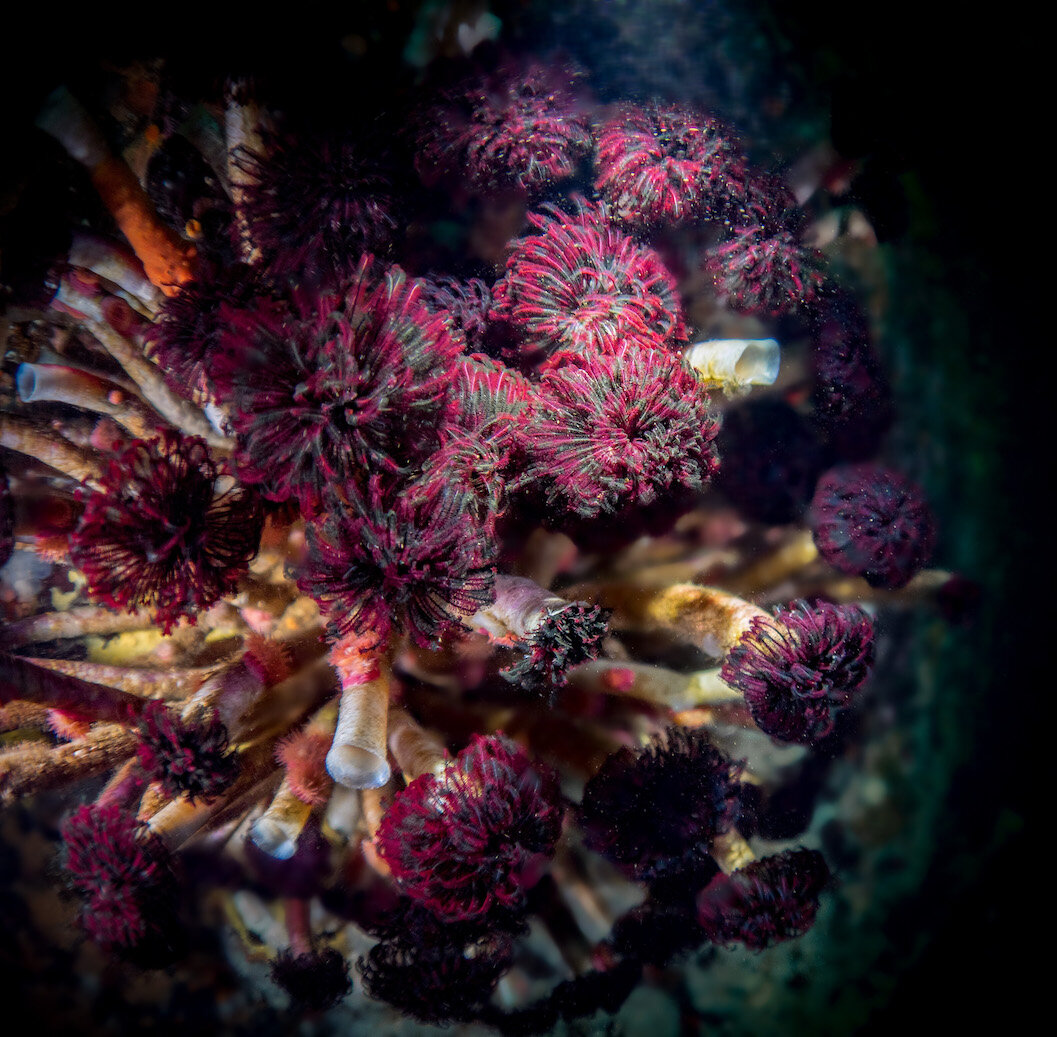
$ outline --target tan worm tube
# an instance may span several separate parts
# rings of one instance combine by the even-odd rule
[[[32,643],[94,635],[103,635],[151,629],[154,625],[151,613],[143,610],[131,613],[123,613],[99,606],[81,606],[62,612],[44,613],[11,623],[0,629],[0,645],[6,647],[19,646]]]
[[[121,725],[108,724],[95,726],[85,737],[53,748],[41,743],[19,746],[0,754],[0,801],[5,801],[29,794],[62,786],[91,777],[113,768],[136,750],[136,737]]]
[[[384,785],[390,778],[390,769],[387,759],[387,730],[391,675],[388,660],[378,658],[378,676],[366,683],[350,685],[342,691],[334,740],[326,760],[326,768],[335,781],[350,788],[375,788]]]
[[[313,810],[313,802],[307,802],[298,795],[296,783],[291,780],[289,768],[279,789],[265,811],[253,824],[250,831],[250,837],[259,848],[277,859],[289,859],[296,851],[298,839]],[[318,737],[323,745],[327,744],[334,732],[337,714],[337,702],[328,702],[311,717],[302,734]]]
[[[296,796],[288,777],[284,777],[277,792],[262,815],[253,822],[250,831],[250,838],[259,849],[278,860],[289,860],[296,852],[298,840],[312,812],[312,806]]]
[[[665,707],[675,711],[682,711],[700,706],[742,701],[742,695],[720,680],[718,668],[690,674],[681,674],[663,667],[639,663],[596,660],[576,667],[569,673],[569,686],[592,692],[636,699]]]
[[[83,323],[87,329],[119,364],[136,384],[143,396],[167,421],[186,434],[200,436],[212,447],[229,452],[234,446],[234,442],[216,431],[202,412],[172,391],[166,384],[161,369],[146,358],[142,351],[134,342],[115,331],[107,323],[86,317]]]
[[[0,707],[0,732],[8,732],[26,728],[42,730],[47,726],[48,718],[48,711],[47,707],[23,700],[15,700],[5,705]]]
[[[947,585],[958,578],[958,574],[949,570],[925,569],[920,571],[904,586],[895,590],[871,587],[864,578],[843,575],[828,569],[816,579],[809,578],[798,583],[795,589],[797,597],[809,597],[820,596],[837,603],[872,603],[903,607],[935,602]]]
[[[694,672],[690,677],[690,696],[695,706],[715,706],[743,702],[744,698],[743,694],[730,686],[721,678],[721,667]]]
[[[75,445],[51,429],[15,415],[0,415],[0,446],[10,449],[36,459],[75,480],[97,486],[103,460],[96,454]]]
[[[725,577],[723,582],[731,592],[742,596],[755,594],[783,583],[799,574],[819,557],[810,530],[801,530],[770,553],[752,562],[748,566]]]
[[[95,806],[100,807],[112,805],[125,808],[138,796],[143,785],[143,778],[138,773],[138,761],[135,756],[125,761],[113,774],[95,800]]]
[[[140,696],[167,700],[181,699],[197,690],[205,680],[217,672],[217,666],[186,669],[154,669],[142,667],[125,667],[84,661],[27,657],[27,661],[42,668],[48,669],[93,683],[108,686]]]
[[[160,782],[152,781],[145,790],[140,803],[138,814],[140,820],[145,820],[151,817],[164,808],[166,804],[170,802],[171,798],[164,790]]]
[[[138,438],[149,438],[159,433],[159,425],[156,415],[137,398],[112,381],[78,369],[62,365],[21,363],[16,371],[15,377],[18,396],[24,402],[60,402],[109,416]]]
[[[445,768],[448,757],[443,745],[435,736],[424,729],[401,707],[389,710],[388,733],[389,747],[405,779],[408,783],[423,774],[430,773],[438,776]]]
[[[357,832],[362,815],[360,796],[357,790],[350,789],[343,785],[335,784],[328,801],[324,817],[326,826],[340,839],[349,841]]]
[[[381,787],[363,789],[360,794],[362,814],[366,831],[366,837],[361,844],[364,859],[376,874],[384,878],[390,877],[391,871],[388,864],[378,853],[374,840],[381,822],[392,803],[394,793],[391,781]]]
[[[247,197],[257,182],[251,156],[265,152],[261,134],[261,114],[257,106],[251,102],[240,100],[239,94],[246,92],[234,83],[228,92],[224,124],[227,154],[227,170],[235,213],[239,254],[243,262],[252,265],[260,261],[262,253],[254,242],[246,213]]]
[[[388,782],[381,786],[362,789],[360,793],[361,811],[368,838],[373,840],[393,798],[392,784]]]
[[[753,604],[719,589],[689,584],[678,584],[661,588],[640,586],[625,582],[615,582],[577,589],[578,594],[586,599],[614,610],[613,623],[618,627],[668,631],[695,644],[713,656],[723,656],[749,628],[754,619],[772,620],[767,612]]]

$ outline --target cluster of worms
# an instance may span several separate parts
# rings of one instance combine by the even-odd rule
[[[317,125],[237,79],[214,97],[166,105],[123,154],[72,92],[59,87],[39,115],[40,144],[98,201],[50,263],[47,303],[10,299],[0,485],[0,551],[8,569],[39,574],[34,593],[6,596],[0,638],[0,798],[70,789],[61,861],[87,939],[142,968],[175,961],[205,887],[231,898],[296,1010],[321,1011],[358,989],[423,1022],[485,1021],[504,1032],[542,1032],[562,1019],[617,1009],[642,976],[708,944],[763,950],[809,929],[833,879],[818,848],[753,849],[760,811],[781,782],[767,762],[774,746],[826,747],[857,707],[874,658],[873,603],[953,598],[957,578],[926,567],[936,534],[920,489],[875,459],[893,410],[864,309],[808,242],[809,214],[778,176],[750,165],[736,135],[712,114],[672,103],[596,104],[583,75],[561,63],[525,57],[496,61],[413,94],[393,136],[371,123]],[[426,203],[465,225],[515,213],[505,245],[492,255],[423,247]],[[727,337],[698,340],[684,287],[696,278]],[[529,939],[556,948],[558,983],[541,991],[523,956]],[[776,385],[781,347],[774,334],[808,343]]]

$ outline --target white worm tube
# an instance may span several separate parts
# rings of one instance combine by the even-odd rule
[[[37,126],[58,141],[74,159],[90,169],[97,166],[109,157],[110,151],[105,139],[85,108],[65,87],[59,87],[48,97],[37,118]]]
[[[133,305],[137,304],[144,316],[153,316],[160,307],[163,297],[159,290],[149,281],[138,258],[131,252],[105,237],[82,231],[74,233],[67,260],[71,266],[87,269],[124,291]]]
[[[103,305],[107,295],[100,290],[90,295],[68,276],[64,276],[51,304],[54,309],[75,315],[103,347],[121,366],[135,384],[145,400],[172,425],[187,434],[200,436],[216,449],[229,450],[235,445],[232,440],[217,434],[204,414],[169,388],[160,369],[146,357],[138,343],[115,330],[108,319]]]
[[[387,731],[390,685],[389,661],[379,656],[377,676],[367,682],[346,686],[342,693],[335,736],[326,760],[327,770],[336,782],[354,789],[376,788],[385,784],[390,778],[390,768],[387,759]]]
[[[86,371],[63,365],[21,363],[15,373],[17,394],[22,402],[58,402],[75,406],[111,417],[138,438],[147,438],[158,433],[158,423],[152,412],[136,397],[114,382]]]
[[[773,385],[777,378],[780,364],[780,347],[775,339],[740,340],[732,339],[706,341],[694,344],[686,350],[685,359],[704,381],[721,387],[728,395],[744,391],[754,385]]]
[[[339,837],[349,841],[356,833],[362,816],[359,792],[335,783],[324,816],[325,824]]]
[[[553,595],[530,579],[504,574],[497,574],[495,582],[495,601],[464,621],[465,625],[475,630],[482,630],[495,640],[511,634],[521,639],[529,636],[543,621],[549,608],[556,608],[570,604],[566,599]]]
[[[285,946],[287,942],[287,935],[285,925],[273,915],[266,904],[254,894],[244,890],[240,890],[231,895],[231,902],[239,920],[247,931],[257,936],[266,947],[277,948]]]
[[[87,329],[122,367],[137,386],[143,396],[166,420],[185,433],[202,437],[211,447],[227,451],[233,449],[234,441],[218,434],[203,413],[169,389],[159,368],[145,357],[142,351],[134,342],[113,330],[107,323],[87,318],[83,323]]]

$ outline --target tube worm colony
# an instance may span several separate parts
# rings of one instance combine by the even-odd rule
[[[425,1022],[482,1020],[508,1032],[543,1031],[560,1019],[618,1008],[646,966],[661,966],[707,942],[761,950],[810,928],[831,877],[818,850],[791,846],[756,857],[751,804],[775,792],[772,746],[824,744],[856,701],[874,656],[870,601],[939,597],[950,576],[925,570],[934,535],[926,503],[901,475],[872,463],[890,406],[864,311],[805,241],[810,218],[781,181],[751,166],[736,135],[709,113],[673,104],[594,104],[583,75],[555,60],[497,58],[415,93],[388,148],[375,124],[319,127],[242,80],[196,106],[198,123],[157,115],[135,173],[69,91],[52,94],[38,121],[89,179],[110,216],[80,228],[58,261],[48,309],[12,311],[18,366],[0,424],[0,551],[35,554],[83,590],[47,611],[35,600],[10,600],[0,638],[0,794],[6,800],[69,787],[62,863],[89,939],[143,967],[172,961],[204,886],[286,921],[271,946],[273,978],[302,1010],[322,1010],[351,992],[351,947],[364,991]],[[482,233],[458,260],[431,241],[419,215],[428,201]],[[558,949],[566,976],[548,991],[531,990],[519,948],[542,938]],[[722,335],[695,344],[686,286],[696,282]],[[775,388],[782,336],[808,338],[810,361]],[[180,857],[192,849],[226,865],[190,876]],[[269,874],[270,903],[237,888],[260,885]]]

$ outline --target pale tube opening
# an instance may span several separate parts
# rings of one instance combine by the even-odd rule
[[[85,406],[85,401],[94,402],[94,397],[99,395],[99,381],[87,373],[61,365],[22,363],[17,368],[15,376],[17,393],[22,402],[59,402]]]
[[[374,788],[384,785],[390,778],[390,769],[387,759],[387,732],[390,679],[386,661],[380,661],[380,673],[376,679],[363,684],[349,686],[342,692],[335,737],[326,759],[326,768],[335,781],[349,788]]]
[[[251,838],[254,843],[261,851],[278,860],[288,860],[296,853],[297,839],[291,836],[280,823],[266,816],[262,816],[255,821],[251,829]]]
[[[694,344],[687,350],[685,357],[690,366],[706,381],[718,384],[726,391],[735,391],[756,385],[773,385],[777,378],[780,366],[780,345],[775,339],[741,340],[740,339],[707,341]]]
[[[313,808],[298,798],[291,789],[288,779],[284,778],[282,784],[266,810],[251,826],[250,837],[259,849],[278,860],[289,860],[296,852],[298,840]]]

